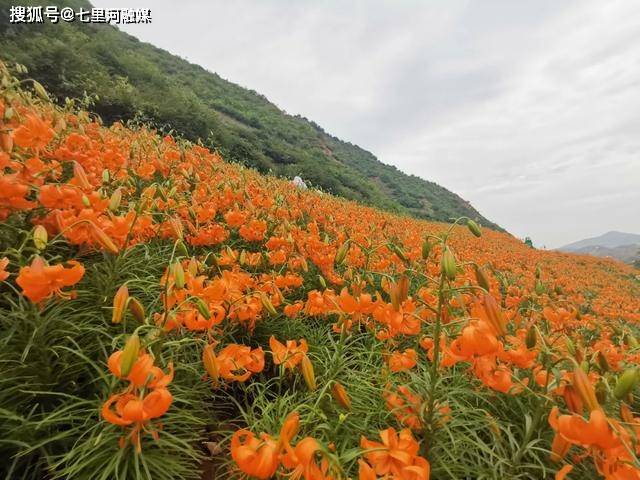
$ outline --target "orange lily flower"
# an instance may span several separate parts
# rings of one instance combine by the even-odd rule
[[[398,372],[410,369],[414,367],[417,363],[417,352],[413,349],[406,349],[404,352],[394,351],[391,355],[389,359],[389,367],[392,372]]]
[[[269,340],[269,344],[272,352],[274,363],[277,365],[284,364],[285,368],[292,369],[301,362],[304,356],[308,351],[308,346],[305,339],[301,339],[299,346],[295,340],[287,340],[285,346],[272,335]]]
[[[279,465],[278,450],[275,442],[268,434],[262,433],[259,440],[250,430],[242,429],[235,432],[231,440],[231,456],[242,472],[250,476],[263,480],[271,478],[274,474]]]
[[[229,344],[217,354],[215,360],[217,364],[220,377],[233,381],[244,382],[254,373],[260,373],[264,368],[264,353],[261,347],[252,350],[249,346],[235,344]]]
[[[365,451],[364,456],[377,475],[383,476],[390,475],[402,479],[411,477],[410,475],[416,473],[415,469],[405,470],[409,467],[417,466],[422,473],[427,475],[422,478],[428,478],[429,472],[429,466],[428,462],[417,455],[419,449],[419,445],[409,429],[403,429],[399,434],[391,427],[380,432],[381,442],[371,441],[362,435],[360,445]]]
[[[140,453],[141,449],[140,436],[140,431],[146,428],[147,423],[151,420],[164,415],[169,408],[173,400],[171,393],[165,388],[157,388],[148,393],[143,399],[132,393],[127,393],[112,395],[104,404],[101,411],[102,416],[107,422],[123,427],[135,425],[130,435],[137,452]],[[115,411],[111,408],[115,402]],[[152,433],[155,439],[158,433]]]
[[[51,266],[47,265],[41,257],[37,256],[32,262],[31,266],[26,266],[21,268],[18,276],[16,282],[23,290],[24,295],[33,302],[37,303],[48,298],[52,295],[55,294],[63,298],[70,298],[71,293],[62,293],[61,288],[72,286],[79,282],[83,276],[85,271],[84,267],[79,263],[75,261],[69,261],[71,268],[66,268],[61,264]]]

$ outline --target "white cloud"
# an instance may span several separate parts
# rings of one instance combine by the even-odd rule
[[[482,213],[519,236],[530,235],[536,243],[553,247],[613,229],[640,231],[640,116],[640,6],[635,0],[514,2],[510,0],[426,2],[359,1],[194,1],[177,3],[164,0],[152,4],[153,24],[125,27],[128,32],[263,94],[286,111],[307,116],[337,136],[367,148],[384,161],[406,171],[437,182],[469,199]],[[131,2],[99,0],[96,5],[131,7]]]

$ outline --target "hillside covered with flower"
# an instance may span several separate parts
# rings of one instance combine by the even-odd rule
[[[614,261],[533,249],[507,234],[487,229],[464,217],[449,225],[395,215],[316,191],[301,191],[289,183],[228,162],[209,149],[141,127],[116,123],[109,127],[68,100],[64,108],[53,105],[40,83],[19,80],[2,64],[0,94],[0,444],[5,478],[123,479],[256,478],[395,480],[455,479],[640,479],[640,405],[638,394],[640,283],[636,269]]]

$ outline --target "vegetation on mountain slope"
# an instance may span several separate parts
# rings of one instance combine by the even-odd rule
[[[614,261],[531,249],[507,234],[483,229],[463,217],[451,225],[398,216],[327,194],[290,188],[289,183],[225,161],[208,149],[140,127],[103,126],[84,111],[52,106],[42,88],[31,82],[40,98],[28,93],[0,64],[0,421],[0,477],[14,479],[117,480],[205,478],[307,480],[551,479],[640,480],[640,404],[638,392],[640,282],[633,268]]]
[[[5,60],[20,63],[28,67],[29,75],[39,81],[59,100],[83,97],[84,93],[99,96],[91,107],[108,125],[114,121],[135,119],[151,124],[165,132],[173,131],[192,141],[201,140],[204,145],[219,150],[227,159],[290,178],[297,175],[331,193],[399,213],[443,221],[463,215],[478,219],[484,226],[494,226],[459,196],[436,184],[402,172],[377,160],[375,156],[355,145],[337,139],[306,118],[286,114],[258,93],[242,88],[163,50],[141,42],[111,26],[60,22],[56,24],[28,25],[8,24],[9,0],[0,0],[0,51]],[[87,7],[88,3],[80,0],[53,3]]]

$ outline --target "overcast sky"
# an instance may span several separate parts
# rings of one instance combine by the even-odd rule
[[[468,199],[481,213],[520,237],[531,236],[536,245],[551,248],[616,229],[640,234],[640,2],[636,0],[434,1],[259,0],[243,1],[95,0],[96,7],[151,7],[153,24],[122,27],[125,31],[215,72],[229,80],[262,93],[283,110],[312,119],[329,132],[373,152],[381,161],[438,183]]]

